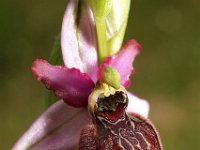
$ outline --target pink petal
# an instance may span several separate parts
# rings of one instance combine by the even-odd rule
[[[78,145],[80,133],[83,127],[87,124],[91,122],[87,108],[76,108],[69,106],[65,103],[62,101],[58,101],[58,102],[54,104],[36,120],[28,130],[17,142],[12,149],[13,150],[23,150],[27,149],[38,150],[48,150],[52,149],[54,150],[59,149],[63,149],[72,150]]]
[[[115,69],[119,72],[121,79],[121,83],[124,87],[128,87],[130,85],[130,81],[129,79],[130,75],[134,72],[132,65],[133,62],[135,58],[139,53],[141,50],[141,46],[134,40],[129,40],[122,48],[119,53],[115,56],[113,57],[109,57],[102,63],[98,72],[98,78],[100,74],[104,67],[109,66]]]
[[[71,68],[77,68],[83,72],[88,73],[95,82],[96,80],[96,74],[98,67],[97,59],[96,42],[96,34],[95,30],[94,19],[91,10],[88,5],[88,3],[84,2],[81,3],[81,9],[80,8],[78,9],[78,0],[69,0],[67,6],[63,20],[61,35],[61,44],[64,61],[66,67]],[[77,10],[80,10],[81,10],[79,18],[78,22],[77,19]]]
[[[32,67],[32,71],[36,79],[42,82],[46,87],[48,89],[52,90],[57,97],[64,100],[66,103],[72,106],[77,107],[86,106],[88,101],[88,97],[95,85],[94,84],[90,77],[86,74],[85,73],[81,73],[79,70],[74,68],[70,69],[60,66],[54,66],[50,65],[47,61],[43,60],[37,60],[33,62]]]
[[[127,110],[128,113],[137,113],[141,115],[146,118],[148,118],[149,108],[150,110],[149,105],[149,103],[145,100],[139,98],[129,92],[127,92],[129,100],[129,102]]]

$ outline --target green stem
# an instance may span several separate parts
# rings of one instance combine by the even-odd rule
[[[98,56],[99,64],[101,64],[105,59],[108,55],[109,52],[107,48],[107,44],[106,33],[106,27],[105,20],[103,19],[101,20],[96,20],[97,37],[98,41]]]

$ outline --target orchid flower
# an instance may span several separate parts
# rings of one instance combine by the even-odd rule
[[[94,89],[96,84],[101,78],[102,73],[106,67],[110,67],[117,71],[120,77],[120,85],[126,88],[130,85],[131,82],[129,78],[134,72],[132,65],[135,58],[141,51],[141,46],[134,40],[129,40],[122,48],[121,45],[127,21],[128,20],[124,18],[116,28],[112,27],[112,23],[116,26],[112,18],[108,29],[107,25],[101,22],[103,19],[107,20],[111,17],[116,15],[113,8],[124,2],[119,0],[119,4],[111,5],[112,1],[104,4],[96,4],[101,1],[90,0],[88,4],[86,0],[81,1],[75,0],[68,0],[68,2],[63,21],[61,36],[61,43],[64,66],[54,66],[48,63],[48,61],[39,59],[34,61],[31,67],[34,77],[43,83],[47,89],[51,90],[56,96],[60,100],[49,107],[32,125],[28,130],[18,141],[14,146],[12,150],[34,149],[38,150],[49,149],[63,149],[72,150],[76,148],[79,142],[80,134],[84,126],[90,124],[92,121],[88,111],[88,98]],[[129,103],[127,110],[127,114],[136,113],[146,118],[148,117],[149,107],[148,102],[139,98],[128,92]],[[103,45],[99,41],[103,38],[104,43],[107,43],[104,51],[109,51],[105,53],[100,47]],[[105,34],[111,27],[116,31],[109,34]],[[107,11],[103,12],[99,10],[95,6]],[[98,34],[104,34],[103,36],[109,36],[109,38],[102,37]],[[124,14],[127,19],[129,10]],[[129,8],[130,1],[126,0],[128,7]],[[101,28],[102,26],[104,33],[100,33]],[[100,29],[98,26],[98,20],[100,20]],[[112,13],[108,13],[109,9]],[[108,40],[112,39],[112,43]],[[121,11],[123,10],[124,4]],[[113,6],[112,9],[109,7]]]

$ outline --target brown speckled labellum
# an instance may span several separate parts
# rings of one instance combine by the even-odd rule
[[[93,123],[85,127],[82,131],[80,136],[79,147],[80,150],[163,150],[159,136],[156,130],[151,122],[145,118],[139,115],[134,113],[128,114],[126,112],[126,108],[128,104],[128,98],[126,92],[124,88],[119,88],[121,89],[115,91],[115,93],[110,95],[106,97],[101,94],[91,94],[89,101],[89,109],[92,117]]]

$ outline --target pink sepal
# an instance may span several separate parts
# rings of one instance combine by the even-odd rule
[[[51,150],[49,149],[58,150],[65,149],[70,150],[74,150],[75,148],[78,144],[81,130],[87,124],[91,123],[91,122],[88,111],[86,107],[82,108],[75,108],[68,105],[62,101],[59,101],[54,104],[36,120],[28,130],[17,142],[13,147],[12,150],[23,150],[27,149],[38,150]]]

